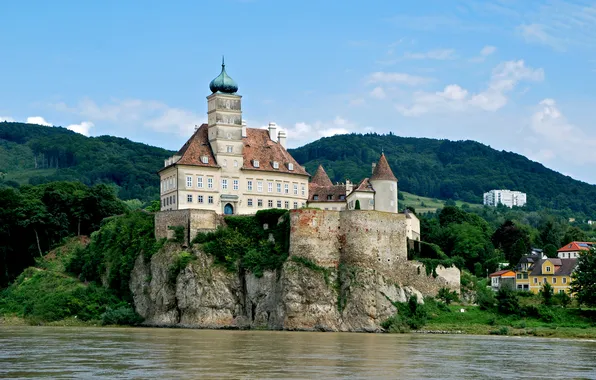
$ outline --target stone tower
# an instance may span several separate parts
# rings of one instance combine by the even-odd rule
[[[208,139],[216,159],[218,165],[221,166],[224,172],[238,172],[242,166],[243,148],[243,144],[242,140],[243,134],[241,102],[241,96],[237,94],[238,86],[234,80],[226,74],[225,65],[222,57],[222,69],[220,74],[216,78],[212,80],[209,86],[212,94],[207,97],[208,103]]]
[[[398,212],[398,181],[391,169],[383,152],[375,168],[374,169],[370,182],[375,191],[374,202],[375,204],[374,209],[380,211],[396,213]]]

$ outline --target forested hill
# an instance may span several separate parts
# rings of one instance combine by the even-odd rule
[[[0,181],[8,184],[12,182],[37,184],[60,180],[77,180],[89,185],[100,183],[113,183],[119,187],[118,196],[122,199],[139,199],[145,201],[157,199],[159,192],[159,180],[155,172],[163,166],[163,160],[174,153],[163,149],[112,136],[87,137],[60,127],[47,127],[38,125],[19,123],[0,122]]]
[[[400,190],[435,198],[460,200],[482,204],[482,194],[492,189],[509,189],[527,192],[529,209],[549,208],[559,210],[568,210],[572,214],[584,213],[587,217],[596,218],[596,186],[572,179],[518,154],[496,150],[474,141],[454,141],[423,138],[406,138],[393,135],[364,134],[349,134],[324,138],[290,151],[296,160],[305,166],[310,173],[314,173],[318,164],[322,164],[333,181],[342,181],[346,178],[355,181],[371,175],[371,163],[376,162],[383,150],[399,182]]]

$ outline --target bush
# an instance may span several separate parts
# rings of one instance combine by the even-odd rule
[[[554,297],[555,302],[565,308],[570,304],[572,300],[570,296],[565,292],[561,292],[563,293],[557,293]]]
[[[457,302],[459,299],[458,295],[456,291],[451,291],[447,288],[441,288],[438,293],[437,297],[448,305],[452,302]]]
[[[519,315],[521,311],[519,301],[515,292],[507,288],[501,288],[496,294],[498,312],[505,315]]]
[[[484,287],[479,287],[476,291],[475,303],[478,305],[481,310],[494,311],[496,304],[496,300],[493,292],[491,289]]]
[[[171,238],[172,241],[180,244],[184,243],[185,231],[185,227],[183,226],[168,226],[168,230],[170,230],[174,231],[174,235],[172,239]]]
[[[127,325],[131,326],[138,325],[143,322],[143,318],[135,312],[131,306],[124,304],[125,305],[120,305],[113,309],[109,308],[102,316],[101,321],[102,325]]]
[[[174,260],[174,261],[170,266],[168,270],[168,282],[173,285],[174,285],[179,274],[190,262],[196,259],[196,257],[190,253],[184,251],[179,253]]]
[[[423,327],[427,323],[428,313],[424,304],[419,304],[416,295],[412,295],[407,302],[402,303],[398,302],[393,303],[397,310],[397,314],[389,318],[381,324],[381,327],[390,332],[396,332],[403,333],[408,331],[411,329],[417,330]]]
[[[547,282],[545,282],[540,292],[540,294],[542,299],[542,303],[547,306],[551,306],[553,303],[553,298],[554,294],[552,286]]]

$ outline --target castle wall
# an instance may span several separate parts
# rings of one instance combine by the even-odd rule
[[[377,270],[382,273],[389,274],[396,271],[401,261],[407,260],[406,222],[405,215],[373,211],[343,211],[340,220],[340,232],[338,236],[341,244],[341,261],[348,265],[364,267]]]
[[[178,210],[162,211],[155,213],[155,235],[156,239],[160,239],[164,238],[171,239],[174,235],[174,231],[168,228],[173,227],[180,226],[184,227],[185,232],[184,243],[188,245],[191,240],[195,237],[198,232],[210,231],[215,229],[219,226],[223,224],[223,216],[217,215],[214,211],[204,210],[195,210],[188,209],[184,210]]]
[[[339,242],[337,238],[340,225],[340,215],[344,212],[334,211],[327,211],[308,209],[299,209],[290,211],[291,224],[290,245],[289,257],[296,256],[300,256],[308,259],[323,267],[336,267],[339,263]]]

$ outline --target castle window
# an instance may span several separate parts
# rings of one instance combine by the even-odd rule
[[[273,192],[273,184],[272,182],[268,182],[268,191],[269,193]]]
[[[223,168],[224,167],[227,167],[227,161],[225,158],[222,163]]]
[[[279,163],[277,161],[273,161],[272,165],[274,169],[279,169]]]
[[[370,201],[369,199],[369,204],[370,206],[374,206],[374,201],[372,198]]]
[[[341,200],[345,200],[345,195],[340,195],[339,198]]]
[[[313,195],[313,200],[318,200],[319,199],[318,195]]]
[[[190,193],[188,196],[187,194],[187,203],[192,203],[193,201],[193,197]]]
[[[237,168],[238,166],[238,161],[236,160],[234,160],[234,167]]]
[[[333,195],[327,195],[327,200],[333,200]]]
[[[289,194],[289,184],[285,183],[287,184],[284,184],[284,192],[285,194]]]
[[[209,159],[208,156],[201,156],[201,161],[203,164],[207,164],[209,163]]]
[[[189,188],[193,187],[192,186],[193,181],[192,180],[192,176],[187,176],[186,179],[186,186]]]
[[[282,206],[282,202],[283,201],[279,200],[277,202],[277,208],[281,208]]]
[[[288,168],[290,171],[294,170],[294,166],[293,163],[288,163]]]
[[[235,179],[233,181],[233,190],[238,190],[239,188],[239,180]]]
[[[208,196],[208,202],[209,204],[213,204],[214,202],[213,196]]]
[[[233,146],[229,145],[226,147],[227,154],[228,153],[233,153]]]
[[[268,207],[271,208],[273,207],[273,200],[268,200]]]
[[[198,203],[202,204],[203,202],[203,195],[198,195],[197,197]]]
[[[197,179],[197,187],[199,188],[203,188],[203,178],[202,176],[198,176]]]
[[[277,183],[276,188],[277,186],[277,192],[279,193],[283,192],[282,191],[281,183]]]
[[[222,179],[221,183],[222,187],[222,190],[227,190],[228,186],[228,180],[226,179]]]
[[[258,192],[262,192],[263,190],[263,183],[262,181],[258,181],[257,184],[257,190]]]
[[[287,209],[289,209],[289,201],[285,201],[284,203],[284,207]]]
[[[248,207],[252,207],[253,205],[253,200],[252,198],[248,198],[247,203]]]
[[[257,202],[258,207],[263,207],[263,201],[262,199],[258,199]]]
[[[259,166],[259,161],[257,160],[253,160],[253,167],[258,168]]]
[[[301,192],[302,196],[305,196],[305,185],[303,184],[301,188]]]
[[[293,208],[296,209],[298,208],[298,202],[293,202]]]
[[[293,186],[294,195],[298,195],[298,186],[299,185],[295,184]]]
[[[252,191],[253,189],[253,182],[252,180],[248,180],[247,183],[247,191]]]
[[[207,188],[209,189],[213,189],[213,178],[207,178]]]

